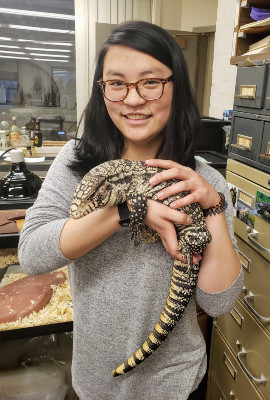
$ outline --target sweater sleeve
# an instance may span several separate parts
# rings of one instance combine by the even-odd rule
[[[231,310],[238,296],[243,284],[243,271],[241,270],[238,276],[231,286],[226,290],[216,293],[209,293],[204,291],[197,285],[195,292],[196,300],[202,309],[209,315],[215,317],[223,314]],[[236,251],[238,251],[236,241],[234,234],[234,220],[232,200],[227,183],[223,176],[218,171],[207,165],[197,162],[196,171],[212,184],[216,189],[217,191],[222,192],[225,196],[228,206],[225,212],[227,225],[231,239]]]
[[[27,274],[32,275],[48,272],[66,265],[72,262],[62,255],[60,247],[60,235],[64,225],[69,218],[69,210],[75,189],[80,179],[69,169],[68,165],[74,158],[74,141],[69,141],[61,150],[53,162],[42,185],[34,205],[27,210],[25,222],[20,237],[18,251],[19,261],[22,268]]]

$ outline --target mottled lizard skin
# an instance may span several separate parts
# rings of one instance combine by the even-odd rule
[[[161,201],[157,199],[156,194],[162,189],[176,182],[176,180],[165,181],[154,186],[149,185],[150,177],[161,171],[161,168],[146,166],[144,162],[119,159],[106,162],[95,167],[87,173],[76,188],[70,211],[71,217],[76,219],[84,216],[97,209],[122,203],[126,201],[131,205],[130,224],[131,235],[136,245],[142,242],[147,243],[152,243],[159,239],[158,234],[143,223],[147,210],[147,198],[159,201],[166,205],[177,199],[184,197],[189,192],[182,192]],[[193,263],[193,253],[201,254],[204,248],[211,240],[211,235],[206,226],[200,203],[193,203],[179,209],[183,212],[190,215],[193,222],[188,226],[175,224],[178,241],[179,249],[186,258],[185,262],[174,259],[170,288],[166,303],[159,320],[148,338],[136,352],[125,362],[112,371],[113,376],[121,375],[131,370],[146,359],[158,348],[175,326],[181,317],[195,289],[199,270],[199,263]]]

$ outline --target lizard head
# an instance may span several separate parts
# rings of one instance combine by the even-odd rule
[[[92,176],[90,177],[86,175],[82,180],[77,187],[75,191],[74,197],[71,205],[70,212],[71,217],[76,219],[88,214],[98,208],[102,208],[116,204],[122,201],[118,201],[119,196],[115,190],[115,186],[109,180],[104,177],[98,177]]]

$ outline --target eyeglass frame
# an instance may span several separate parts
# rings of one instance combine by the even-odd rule
[[[102,78],[97,81],[97,83],[100,87],[103,95],[107,100],[114,102],[118,102],[122,101],[126,99],[129,93],[129,87],[135,87],[137,92],[139,96],[145,100],[149,101],[153,101],[158,99],[162,97],[164,92],[164,88],[167,83],[171,81],[173,81],[173,74],[166,78],[145,78],[141,79],[136,82],[132,83],[130,83],[117,79],[108,80],[104,81],[103,80]],[[142,81],[144,81],[145,80],[157,80],[161,82],[162,84],[162,91],[161,95],[156,98],[152,99],[149,99],[141,95],[138,88],[138,84]],[[126,87],[127,91],[126,96],[119,100],[113,100],[107,97],[105,93],[105,91],[103,85],[110,82],[119,82],[123,83]]]

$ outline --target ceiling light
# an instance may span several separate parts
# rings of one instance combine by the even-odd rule
[[[1,53],[18,54],[27,54],[25,52],[21,52],[13,51],[0,50]]]
[[[51,32],[58,33],[75,34],[75,31],[68,30],[54,29],[49,28],[45,28],[30,26],[21,25],[5,24],[0,24],[0,27],[16,29],[29,30],[43,32]]]
[[[7,37],[0,37],[0,40],[9,41],[13,40],[12,39]]]
[[[72,43],[62,42],[49,42],[39,41],[28,39],[17,39],[17,41],[22,42],[30,42],[40,44],[58,45],[67,46],[73,46],[73,44]]]
[[[71,15],[64,14],[50,13],[34,11],[26,10],[14,9],[4,8],[0,8],[0,13],[15,14],[31,16],[36,17],[50,18],[69,20],[75,20],[75,16]]]
[[[30,55],[39,56],[43,56],[41,57],[45,56],[52,57],[69,58],[69,56],[65,55],[48,54],[32,53],[30,53]]]
[[[44,59],[34,58],[34,60],[41,61],[48,61],[52,62],[50,61],[59,62],[70,62],[67,60],[60,60],[48,59]]]
[[[7,45],[0,45],[0,47],[5,48],[15,48],[19,49],[20,47],[19,46]]]
[[[53,49],[43,48],[39,48],[25,47],[25,49],[30,50],[46,51],[59,52],[71,52],[71,50],[63,49]]]
[[[0,55],[0,58],[16,59],[26,60],[30,60],[30,58],[28,57],[24,57],[12,56],[8,56]]]

